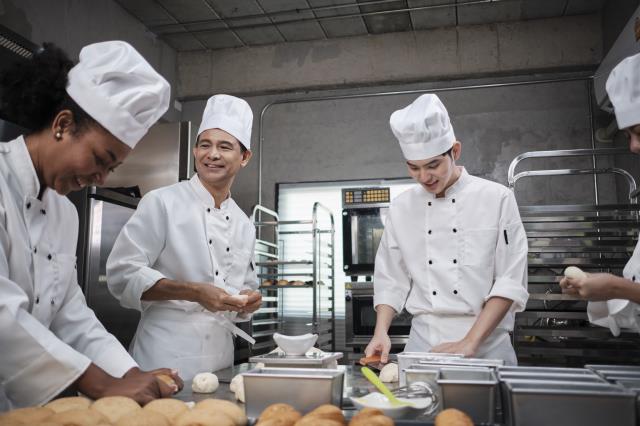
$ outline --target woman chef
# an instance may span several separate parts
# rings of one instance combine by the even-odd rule
[[[461,353],[467,356],[500,359],[511,365],[517,362],[509,334],[513,327],[515,313],[524,309],[527,299],[527,241],[514,196],[507,188],[496,183],[469,175],[463,167],[455,165],[461,154],[461,144],[456,140],[447,111],[436,95],[428,94],[421,96],[410,105],[391,114],[390,124],[405,157],[409,173],[419,184],[400,195],[392,202],[375,262],[374,283],[374,305],[378,314],[374,336],[366,349],[366,356],[379,352],[384,363],[391,347],[387,332],[394,315],[404,308],[413,315],[411,331],[405,351]]]
[[[587,311],[590,321],[595,324],[610,328],[613,334],[617,336],[620,332],[620,328],[630,328],[640,331],[640,321],[636,304],[640,303],[640,288],[637,284],[640,279],[640,244],[637,244],[632,256],[624,267],[623,276],[619,277],[609,273],[591,273],[579,278],[564,278],[560,283],[564,293],[575,295],[590,301]],[[614,108],[618,127],[624,131],[628,138],[630,151],[636,154],[640,154],[640,53],[622,60],[611,72],[606,84],[606,89]]]
[[[77,281],[75,262],[78,222],[77,210],[64,195],[89,185],[102,184],[110,171],[123,161],[135,145],[168,107],[170,86],[127,42],[111,41],[84,46],[75,67],[60,49],[47,43],[28,63],[19,65],[6,72],[1,78],[2,110],[18,122],[29,123],[32,131],[0,146],[0,410],[46,403],[72,384],[91,399],[113,394],[128,396],[143,404],[156,397],[166,397],[178,388],[161,383],[150,373],[141,372],[134,361],[116,339],[104,329],[87,305]]]

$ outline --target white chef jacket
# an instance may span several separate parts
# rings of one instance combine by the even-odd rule
[[[203,368],[207,370],[228,367],[233,361],[233,344],[229,325],[234,321],[247,321],[250,315],[239,316],[230,312],[211,313],[195,302],[183,301],[141,301],[142,294],[162,278],[181,281],[209,283],[235,295],[244,290],[254,290],[259,287],[253,259],[255,240],[255,228],[247,216],[230,197],[221,203],[220,208],[216,208],[214,199],[202,184],[196,174],[189,180],[149,192],[141,200],[136,211],[118,236],[107,262],[107,280],[110,292],[120,301],[122,306],[142,311],[142,317],[130,351],[143,368],[157,368],[162,365],[177,369],[186,380]],[[215,359],[209,358],[212,352],[225,352],[224,356]]]
[[[640,332],[640,311],[637,304],[629,300],[621,299],[613,299],[606,301],[588,302],[587,308],[588,318],[593,324],[609,328],[614,336],[618,336],[621,329],[631,329]],[[640,240],[637,244],[631,257],[623,269],[623,277],[634,282],[640,281]]]
[[[106,331],[88,307],[77,281],[76,260],[76,247],[78,235],[78,218],[76,209],[69,200],[50,189],[45,190],[40,201],[37,197],[41,186],[22,136],[8,143],[0,143],[0,410],[46,403],[76,380],[92,362],[113,376],[120,377],[137,365],[118,341]]]
[[[423,315],[430,319],[420,326],[429,327],[429,322],[438,319],[445,319],[440,328],[446,333],[448,318],[452,326],[464,320],[462,336],[442,336],[430,345],[457,340],[465,335],[489,298],[499,296],[513,301],[512,307],[497,328],[505,332],[513,329],[515,312],[524,310],[528,298],[527,283],[527,240],[514,195],[502,185],[470,175],[463,169],[458,180],[447,189],[443,198],[438,198],[418,184],[398,196],[391,204],[375,261],[374,284],[374,305],[387,304],[400,313],[404,306],[414,317],[413,327],[417,318]]]

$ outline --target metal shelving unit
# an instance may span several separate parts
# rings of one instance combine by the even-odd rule
[[[317,202],[313,206],[311,220],[282,221],[276,212],[258,205],[254,209],[252,217],[257,230],[255,260],[264,300],[264,296],[276,299],[265,309],[274,309],[273,315],[278,321],[278,327],[271,331],[277,331],[282,328],[284,317],[283,291],[309,292],[312,300],[312,309],[309,313],[308,332],[319,334],[317,345],[323,349],[335,351],[335,297],[334,264],[334,241],[335,227],[333,215],[325,206]]]
[[[556,176],[586,174],[616,174],[624,177],[629,187],[629,203],[612,205],[594,204],[520,206],[520,212],[527,235],[529,247],[528,264],[528,285],[530,295],[526,310],[516,315],[514,334],[514,346],[520,362],[526,363],[574,366],[581,366],[587,363],[632,363],[640,360],[640,340],[636,333],[623,332],[619,337],[613,337],[608,329],[590,324],[586,312],[587,303],[574,296],[563,294],[558,284],[567,266],[575,265],[588,272],[608,272],[620,276],[634,249],[640,229],[639,210],[636,197],[636,183],[632,176],[624,170],[615,168],[599,169],[585,169],[536,170],[514,174],[517,163],[528,158],[540,158],[628,154],[626,149],[581,149],[575,150],[530,152],[517,157],[510,165],[508,180],[512,190],[519,178],[535,176]]]

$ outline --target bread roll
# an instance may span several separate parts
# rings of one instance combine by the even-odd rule
[[[188,406],[182,401],[175,399],[167,398],[163,398],[152,401],[143,407],[143,411],[153,411],[160,414],[165,416],[169,421],[173,421],[181,414],[189,410]]]
[[[108,419],[110,423],[114,423],[122,417],[128,414],[132,413],[141,409],[140,405],[137,402],[130,398],[121,396],[110,396],[108,397],[104,397],[99,399],[92,404],[90,409],[100,413]]]
[[[170,386],[174,384],[177,388],[177,384],[175,381],[171,376],[164,374],[157,374],[156,377],[158,379]]]
[[[343,426],[347,423],[342,423],[331,419],[321,418],[323,417],[312,416],[306,415],[295,423],[294,426]]]
[[[344,425],[346,424],[344,416],[341,409],[338,407],[330,404],[326,404],[320,406],[313,410],[302,418],[313,417],[326,420],[330,420],[338,423]],[[309,423],[310,426],[313,423]]]
[[[267,287],[275,285],[275,282],[273,280],[267,279],[268,280],[263,280],[261,284],[262,287]]]
[[[138,411],[122,416],[118,421],[114,423],[114,426],[170,426],[171,422],[164,415],[154,411],[148,410],[138,410]]]
[[[435,426],[473,426],[474,424],[470,417],[463,412],[456,409],[450,408],[442,411],[436,416],[435,421]]]
[[[259,420],[265,420],[269,418],[278,416],[281,414],[289,412],[297,413],[299,414],[297,410],[288,404],[282,403],[277,403],[271,405],[264,409],[260,416],[259,415]]]
[[[285,286],[289,284],[289,281],[285,279],[281,279],[277,281],[277,285],[280,286]]]
[[[67,411],[73,409],[88,409],[93,401],[85,397],[77,396],[75,397],[66,397],[53,400],[44,406],[44,407],[52,409],[56,413]]]
[[[289,282],[289,285],[296,286],[304,286],[305,284],[304,282],[299,280],[297,280]]]
[[[248,420],[243,410],[234,403],[226,400],[214,399],[206,399],[197,403],[195,407],[196,409],[209,410],[216,413],[222,413],[228,416],[233,422],[235,426],[244,426],[247,424]]]
[[[194,409],[183,413],[173,422],[173,426],[234,426],[234,422],[223,413],[213,414],[211,410],[203,409]]]
[[[374,416],[362,417],[355,417],[350,421],[349,426],[393,426],[395,425],[394,421],[390,418],[386,416],[382,415],[372,415]]]
[[[199,373],[193,378],[192,383],[192,391],[198,393],[212,393],[216,391],[219,386],[219,382],[217,377],[214,373],[205,372],[203,373]]]
[[[568,266],[564,271],[564,273],[565,277],[575,279],[580,279],[584,278],[588,275],[587,274],[579,268],[575,266]]]
[[[102,423],[111,423],[108,418],[99,412],[91,409],[79,410],[73,409],[58,413],[57,413],[47,419],[48,422],[52,422],[62,426],[96,426]]]
[[[3,425],[6,423],[16,422],[20,423],[29,424],[43,421],[49,418],[55,414],[53,410],[47,407],[29,407],[12,410],[0,417],[0,424]]]
[[[301,418],[300,413],[296,412],[284,412],[277,416],[271,417],[265,420],[259,420],[256,424],[256,426],[294,426]]]

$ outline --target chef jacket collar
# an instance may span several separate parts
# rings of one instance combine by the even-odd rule
[[[460,167],[462,168],[461,173],[457,181],[453,183],[450,187],[445,190],[445,197],[443,198],[448,198],[462,191],[464,187],[466,187],[470,182],[470,176],[464,167]],[[435,199],[437,195],[425,190],[428,199]]]
[[[191,185],[198,197],[204,204],[207,207],[214,209],[216,209],[215,204],[215,199],[204,186],[196,173],[190,180]],[[220,206],[220,210],[225,210],[228,208],[231,198],[230,192]]]
[[[8,162],[11,166],[25,198],[37,198],[40,190],[40,185],[38,177],[23,136],[20,136],[8,144],[11,161]]]

